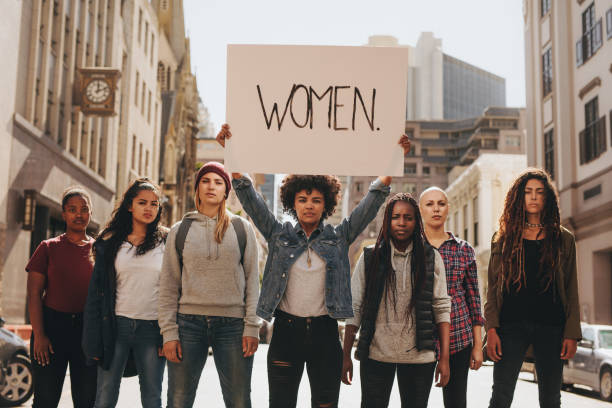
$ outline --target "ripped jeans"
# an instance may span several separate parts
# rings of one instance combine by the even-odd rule
[[[339,338],[337,321],[329,316],[306,318],[296,317],[277,309],[275,313],[274,330],[267,357],[269,392],[269,408],[283,408],[296,407],[298,390],[305,364],[310,384],[312,407],[337,407],[339,394],[342,365],[342,351]]]

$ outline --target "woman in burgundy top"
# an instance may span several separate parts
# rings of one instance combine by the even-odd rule
[[[26,267],[28,273],[27,288],[29,313],[33,331],[31,342],[31,355],[33,359],[34,391],[33,407],[57,407],[59,402],[68,364],[70,365],[72,398],[75,407],[93,407],[96,393],[96,366],[88,367],[81,348],[82,324],[82,316],[93,266],[90,256],[93,239],[85,233],[91,217],[91,201],[88,193],[80,188],[70,188],[64,192],[62,200],[62,216],[66,224],[66,233],[44,241],[39,245]]]

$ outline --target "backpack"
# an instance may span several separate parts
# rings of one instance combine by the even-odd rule
[[[190,217],[182,220],[177,232],[175,244],[177,253],[178,254],[180,266],[182,272],[183,260],[183,251],[186,238],[189,229],[193,221]],[[246,232],[243,224],[239,217],[233,217],[231,221],[237,236],[241,256],[240,262],[244,267],[243,261],[246,244]]]

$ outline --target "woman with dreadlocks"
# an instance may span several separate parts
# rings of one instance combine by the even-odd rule
[[[493,391],[489,407],[510,407],[517,379],[527,348],[533,345],[538,383],[540,407],[560,407],[560,390],[562,383],[563,360],[571,359],[576,352],[577,341],[581,339],[580,317],[577,285],[576,252],[574,237],[568,230],[561,226],[557,193],[548,174],[539,169],[528,169],[516,179],[507,194],[503,213],[500,218],[500,227],[492,239],[488,276],[489,285],[485,310],[487,334],[487,354],[495,362]]]
[[[346,384],[351,384],[353,367],[350,354],[357,330],[360,326],[360,335],[355,357],[361,361],[360,369],[362,398],[361,406],[369,408],[387,407],[396,371],[402,407],[426,407],[435,371],[437,387],[445,387],[449,378],[449,331],[451,304],[450,298],[447,294],[445,268],[441,256],[425,239],[422,221],[417,202],[408,193],[398,193],[390,199],[385,209],[382,227],[375,246],[365,248],[356,266],[352,280],[352,290],[354,317],[347,321],[344,343],[343,374],[342,380]],[[436,327],[440,338],[440,358],[436,369],[435,340]]]

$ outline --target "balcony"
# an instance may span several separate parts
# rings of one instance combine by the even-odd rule
[[[580,165],[585,164],[597,158],[607,150],[606,141],[606,117],[604,116],[588,126],[579,133],[580,155]]]
[[[579,67],[590,59],[602,45],[602,19],[600,18],[595,24],[580,37],[576,44],[576,63]]]

